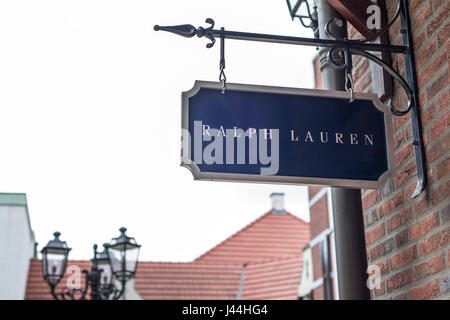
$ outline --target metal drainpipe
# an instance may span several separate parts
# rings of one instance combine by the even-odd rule
[[[335,231],[335,238],[337,270],[339,289],[339,298],[345,300],[370,300],[370,292],[366,285],[367,277],[367,261],[362,208],[361,193],[360,189],[331,188],[333,211],[333,216]],[[342,69],[335,69],[327,62],[326,57],[328,50],[323,48],[320,52],[320,60],[323,79],[324,89],[331,90],[345,90],[345,71]],[[347,32],[345,20],[328,4],[327,0],[317,0],[318,10],[319,30],[320,38],[326,39],[330,37],[325,33],[325,25],[330,19],[337,18],[342,19],[344,23],[343,27],[339,28],[333,24],[334,32],[337,36],[343,37],[347,37]]]

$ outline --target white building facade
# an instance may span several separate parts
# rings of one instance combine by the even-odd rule
[[[35,244],[34,237],[29,218],[26,194],[20,193],[0,193],[0,292],[0,300],[17,300],[24,299],[30,261],[35,252]]]

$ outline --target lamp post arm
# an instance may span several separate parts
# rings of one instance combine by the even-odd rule
[[[59,298],[57,293],[55,291],[56,285],[52,284],[49,284],[50,288],[50,292],[54,299],[57,300],[65,300],[60,298]]]
[[[50,292],[52,296],[55,300],[85,300],[85,297],[89,286],[90,276],[87,270],[82,270],[82,272],[85,276],[85,284],[83,289],[74,287],[72,288],[66,287],[62,288],[60,292],[57,292],[56,289],[57,284],[53,284],[49,283],[50,288]],[[81,296],[78,298],[74,297],[76,296],[76,292],[80,292]]]
[[[125,292],[126,286],[126,280],[121,280],[121,287],[120,291],[115,291],[113,294],[112,300],[117,300],[123,296]]]

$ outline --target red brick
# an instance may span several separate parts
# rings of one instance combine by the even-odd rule
[[[323,276],[322,267],[321,253],[319,244],[318,244],[314,246],[313,246],[311,250],[312,259],[313,271],[313,280],[317,280]]]
[[[413,33],[414,33],[423,26],[425,20],[426,21],[432,15],[431,2],[427,1],[425,5],[419,10],[417,16],[412,18],[411,23],[412,21],[412,25]]]
[[[387,232],[391,232],[396,229],[403,225],[412,218],[412,206],[410,206],[402,210],[394,216],[386,221],[386,228]]]
[[[409,291],[409,299],[414,300],[420,300],[431,299],[436,297],[439,296],[440,292],[439,286],[439,282],[438,280],[434,280],[430,282],[421,286],[414,288]]]
[[[362,199],[363,210],[365,211],[366,209],[370,207],[374,204],[379,200],[379,195],[377,190],[372,190],[371,192]]]
[[[435,169],[436,175],[436,180],[437,182],[449,174],[450,174],[450,158],[448,158],[440,162],[436,167],[436,171]]]
[[[423,1],[421,0],[410,0],[409,2],[409,6],[408,6],[410,14],[412,17],[417,16],[415,15],[421,11],[417,10],[420,8],[423,3]]]
[[[367,59],[363,59],[361,64],[358,65],[354,70],[354,79],[361,79],[366,71],[368,70],[369,66],[369,62]]]
[[[310,200],[319,192],[323,189],[323,187],[317,186],[309,186],[308,188],[309,198]]]
[[[418,265],[414,266],[414,279],[417,280],[425,277],[429,275],[437,273],[441,271],[445,268],[445,261],[443,253],[442,255],[437,256],[430,259],[425,262]]]
[[[437,113],[440,113],[450,106],[450,92],[449,90],[445,90],[445,91],[436,101],[436,107]]]
[[[383,282],[380,283],[380,287],[378,290],[377,288],[373,289],[373,293],[376,297],[381,296],[385,294],[385,283]]]
[[[310,212],[310,219],[311,223],[310,225],[311,233],[311,237],[313,238],[323,231],[329,227],[328,211],[327,196],[325,195],[312,206],[311,205]]]
[[[433,38],[431,42],[427,44],[424,48],[416,57],[416,66],[417,70],[421,69],[422,66],[427,62],[428,62],[430,57],[433,56],[436,51],[436,42],[437,40]]]
[[[386,260],[384,261],[383,261],[377,264],[377,266],[378,266],[380,270],[380,274],[383,275],[387,274],[389,272],[388,261]]]
[[[442,26],[447,17],[448,13],[450,10],[450,3],[447,3],[447,5],[440,8],[440,10],[436,13],[434,13],[432,20],[428,23],[427,28],[427,33],[428,37],[432,37],[439,27]]]
[[[399,269],[400,268],[412,262],[415,258],[415,246],[412,246],[396,254],[392,257],[391,256],[390,262],[391,270]]]
[[[448,0],[435,0],[433,1],[434,3],[434,7],[435,11],[437,8],[438,10],[440,6]]]
[[[450,38],[450,23],[446,23],[448,24],[438,32],[437,39],[437,43],[438,47],[440,47],[446,44],[447,40]]]
[[[376,227],[370,230],[365,233],[366,243],[366,245],[370,244],[381,238],[385,233],[384,228],[384,224],[381,224]]]
[[[408,243],[409,241],[408,229],[405,229],[398,233],[395,237],[395,245],[396,247],[400,247]]]
[[[433,119],[435,115],[435,111],[433,105],[425,110],[421,110],[421,118],[422,126],[424,127]]]
[[[410,118],[410,113],[407,114],[402,116],[400,116],[396,117],[396,128],[400,128],[404,123],[409,122]],[[394,103],[395,106],[401,106],[405,105],[406,102],[405,103],[401,102],[397,102],[399,103]],[[401,101],[405,101],[407,100],[402,98],[397,98]],[[400,108],[401,110],[401,107],[397,107]],[[403,97],[403,96],[404,95],[400,96]],[[399,88],[398,90],[400,90]]]
[[[396,149],[402,144],[404,140],[404,136],[403,131],[399,131],[394,137],[394,148]]]
[[[366,214],[365,219],[365,223],[366,227],[370,226],[371,225],[377,221],[378,221],[377,209],[372,209]]]
[[[358,92],[363,92],[368,91],[372,82],[372,80],[370,76],[364,76],[366,77],[362,77],[360,80],[356,82],[355,87],[355,91]]]
[[[426,90],[423,88],[419,88],[419,106],[424,106],[426,103]]]
[[[421,237],[429,232],[433,229],[439,226],[439,218],[438,211],[434,213],[429,215],[425,218],[417,222],[410,227],[410,236],[411,240],[417,239],[417,238]]]
[[[416,175],[416,166],[415,161],[412,161],[404,168],[397,173],[395,177],[395,187],[397,188],[403,184],[404,182],[408,180],[415,175]]]
[[[396,167],[398,167],[402,164],[408,160],[412,158],[413,154],[413,148],[411,143],[406,144],[403,148],[396,152],[395,157]]]
[[[441,90],[445,88],[448,82],[448,68],[449,67],[445,66],[445,72],[437,79],[427,88],[427,98],[430,100],[434,98]]]
[[[395,239],[391,238],[375,246],[369,250],[370,254],[371,261],[375,261],[376,260],[380,257],[389,253],[393,250],[394,246],[394,240]]]
[[[394,275],[387,279],[387,291],[389,292],[393,290],[401,287],[408,284],[413,280],[412,269],[410,268],[406,270],[405,270]]]
[[[434,176],[434,168],[429,168],[426,172],[428,184],[431,185],[433,185],[435,181]]]
[[[313,290],[313,295],[315,300],[325,300],[324,289],[323,285],[321,285],[314,289]]]
[[[431,204],[436,205],[446,200],[450,197],[450,180],[448,180],[444,183],[438,188],[431,191],[430,198]]]
[[[434,252],[442,248],[447,245],[450,241],[450,228],[447,228],[447,229],[437,233],[427,239],[423,241],[419,242],[418,247],[420,256],[424,256]]]
[[[419,87],[424,87],[427,82],[435,75],[442,70],[447,63],[447,53],[444,49],[442,52],[435,57],[433,59],[419,74],[418,77],[418,83]],[[431,56],[427,56],[429,62]],[[435,46],[435,42],[432,42],[432,45]]]
[[[447,152],[448,148],[450,148],[449,144],[450,142],[450,133],[444,137],[430,149],[426,150],[426,154],[427,162],[430,163],[434,162],[435,160]]]
[[[416,216],[418,216],[422,214],[427,211],[430,207],[430,203],[428,197],[425,195],[420,198],[416,199],[414,205],[414,211]]]
[[[447,206],[442,209],[441,208],[440,214],[441,224],[445,225],[446,224],[449,222],[450,222],[450,203],[448,203]]]
[[[351,25],[349,25],[348,28],[348,35],[349,39],[355,39],[355,34],[356,36],[357,30]]]
[[[450,110],[445,113],[445,114],[441,116],[431,125],[429,130],[430,134],[430,139],[433,140],[448,129],[450,125]]]
[[[403,204],[403,193],[404,192],[400,191],[388,200],[384,202],[379,206],[379,210],[378,210],[380,217],[383,217],[387,215],[398,208]]]
[[[415,52],[418,52],[422,47],[426,40],[426,34],[425,30],[422,30],[418,35],[414,37],[414,48]]]

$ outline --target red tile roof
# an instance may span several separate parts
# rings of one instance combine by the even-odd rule
[[[298,255],[302,252],[302,247],[308,243],[310,239],[310,229],[309,224],[289,213],[281,214],[275,214],[268,212],[247,226],[225,240],[196,259],[195,261],[220,261],[238,263],[258,262],[290,257]]]
[[[27,286],[25,296],[25,300],[53,300],[49,287],[43,278],[42,273],[42,264],[41,260],[32,259],[30,263]],[[63,278],[57,286],[56,292],[60,292],[61,288],[65,287],[65,286],[70,275],[73,275],[68,272],[72,266],[76,266],[80,268],[80,271],[84,269],[90,270],[91,266],[91,261],[68,261],[66,270],[65,274]],[[84,289],[84,276],[85,275],[81,274],[81,285]]]
[[[208,299],[216,300],[223,299],[232,300],[237,299],[240,293],[242,299],[297,299],[297,291],[300,280],[302,262],[301,249],[309,242],[310,236],[308,223],[288,213],[284,214],[274,214],[270,212],[264,215],[205,253],[192,262],[184,263],[152,262],[139,261],[135,281],[135,287],[143,299],[158,299],[162,300],[189,299],[195,300]],[[42,277],[41,260],[31,260],[25,299],[52,299],[48,287]],[[82,269],[90,269],[90,261],[69,261],[68,265],[78,265]],[[67,274],[60,284],[65,284]]]
[[[249,263],[246,267],[241,300],[292,300],[298,298],[298,289],[301,277],[302,258],[301,254],[293,257],[279,259],[271,261],[259,263]]]
[[[176,300],[180,299],[199,300],[207,299],[218,300],[224,299],[229,300],[233,300],[237,298],[242,267],[242,265],[234,264],[200,263],[195,262],[189,263],[169,263],[139,262],[135,282],[135,287],[143,299]]]

